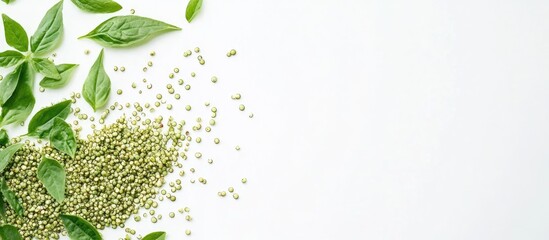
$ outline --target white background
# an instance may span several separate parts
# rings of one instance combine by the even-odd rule
[[[128,223],[143,234],[153,230],[167,230],[170,240],[185,239],[184,228],[193,230],[193,239],[549,239],[548,119],[549,7],[548,1],[470,1],[358,1],[303,0],[299,1],[205,0],[201,13],[191,25],[184,21],[185,0],[141,1],[120,0],[125,9],[115,14],[98,15],[84,13],[65,1],[65,40],[57,51],[56,63],[69,62],[81,64],[71,84],[62,90],[38,94],[37,109],[79,90],[100,47],[92,41],[76,39],[110,16],[128,14],[133,7],[138,15],[156,18],[182,27],[183,31],[163,35],[140,47],[129,49],[107,49],[105,63],[113,81],[113,89],[123,88],[128,93],[123,100],[114,96],[111,101],[136,101],[128,86],[144,77],[159,82],[154,89],[163,91],[169,73],[176,65],[182,69],[181,75],[192,83],[193,90],[183,98],[183,105],[168,113],[189,121],[198,116],[208,116],[203,101],[210,101],[222,111],[214,132],[223,139],[221,146],[203,145],[203,152],[217,161],[211,166],[194,159],[184,166],[196,166],[200,175],[208,178],[208,186],[190,185],[188,176],[176,204],[163,206],[165,219],[153,226],[148,220],[139,225]],[[31,35],[43,14],[55,1],[17,0],[12,6],[1,5],[0,11],[19,21]],[[172,221],[166,220],[167,212],[189,205],[194,221],[188,224],[181,216]],[[199,66],[194,56],[185,60],[182,51],[201,46],[207,65]],[[233,185],[242,197],[238,200],[217,198],[216,192]],[[230,100],[230,95],[239,91],[248,110],[244,114],[237,110],[238,102]],[[145,74],[140,70],[150,58],[147,53],[156,49],[155,67]],[[103,231],[106,239],[120,238],[124,231]],[[233,47],[239,51],[236,57],[227,60],[224,54]],[[112,72],[113,65],[124,65],[128,70],[124,74]],[[220,80],[215,86],[209,82],[209,76],[216,74]],[[194,107],[190,114],[181,109],[188,102]],[[238,183],[243,176],[250,180],[246,186]],[[187,76],[192,70],[198,74],[195,80]],[[15,128],[10,133],[25,133],[23,128]],[[239,153],[233,149],[238,143],[243,147]],[[82,100],[78,106],[91,111]],[[88,57],[82,53],[85,49],[93,51]],[[246,117],[249,112],[255,113],[253,120]]]

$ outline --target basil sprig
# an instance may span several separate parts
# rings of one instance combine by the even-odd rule
[[[26,31],[17,21],[2,13],[2,19],[4,27],[5,38],[8,45],[16,50],[8,50],[0,53],[0,67],[9,67],[16,66],[12,72],[8,74],[4,80],[0,82],[0,106],[2,109],[0,116],[0,126],[16,123],[24,122],[34,108],[35,100],[32,90],[34,85],[34,77],[35,73],[39,73],[45,77],[42,81],[44,86],[54,88],[62,86],[66,84],[70,77],[70,73],[75,66],[74,64],[60,65],[56,66],[49,59],[42,57],[54,50],[56,46],[60,43],[63,33],[63,1],[61,0],[46,12],[34,34],[30,38],[30,42]]]

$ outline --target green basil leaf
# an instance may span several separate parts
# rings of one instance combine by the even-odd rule
[[[170,31],[181,30],[180,28],[157,20],[133,15],[127,16],[117,16],[109,19],[102,23],[89,33],[79,38],[88,38],[94,40],[100,44],[107,47],[126,47],[136,45],[146,41],[152,37],[161,33]]]
[[[186,11],[186,20],[190,23],[196,16],[200,11],[201,9],[202,4],[202,0],[190,0],[187,6]]]
[[[2,17],[4,26],[5,36],[7,44],[16,49],[22,52],[28,51],[28,47],[29,43],[27,34],[23,27],[17,22],[5,14],[2,14]]]
[[[0,67],[10,67],[16,65],[22,61],[23,59],[24,61],[25,56],[19,52],[13,50],[9,50],[1,53],[0,54]]]
[[[92,107],[95,111],[100,108],[104,106],[107,102],[109,98],[111,89],[111,82],[109,77],[104,69],[103,62],[104,50],[101,50],[100,54],[90,70],[86,80],[83,86],[82,94],[84,98]]]
[[[1,0],[7,4],[11,3],[13,0]]]
[[[16,144],[9,146],[4,149],[0,151],[0,172],[4,172],[3,171],[9,164],[11,160],[11,159],[18,150],[20,150],[23,145],[24,144]]]
[[[55,66],[60,75],[60,79],[58,79],[50,78],[46,77],[41,80],[40,85],[41,87],[53,89],[60,88],[66,85],[70,80],[73,72],[75,68],[79,66],[78,64],[63,64]]]
[[[26,66],[21,70],[21,74],[19,79],[19,83],[10,98],[2,105],[2,109],[0,117],[0,126],[4,126],[10,124],[18,122],[24,122],[31,113],[34,107],[35,101],[30,84],[32,81],[32,74]],[[23,66],[28,64],[22,63]]]
[[[20,81],[19,81],[23,76],[25,74],[24,71],[28,71],[27,66],[29,66],[25,63],[22,64],[18,66],[1,81],[0,82],[0,105],[4,105],[13,94],[17,86]]]
[[[142,240],[165,240],[166,236],[166,233],[164,232],[154,232],[145,236]]]
[[[57,118],[66,119],[70,112],[72,102],[71,100],[67,100],[56,104],[42,109],[35,114],[29,123],[28,128],[28,136],[35,136],[43,139],[49,137],[50,132],[54,124],[54,119]]]
[[[1,192],[0,193],[0,216],[4,221],[5,222],[7,221],[6,208],[6,202],[5,204],[4,198]],[[0,239],[2,239],[1,237]]]
[[[1,129],[0,132],[0,147],[6,146],[9,142],[9,136],[6,130],[5,129]]]
[[[69,215],[59,215],[71,240],[102,240],[100,233],[96,230],[94,226],[85,220],[77,216]]]
[[[0,179],[0,191],[2,194],[4,198],[11,208],[15,211],[17,215],[21,216],[24,214],[24,210],[19,198],[18,198],[14,192],[10,190],[7,184],[4,179]]]
[[[112,13],[118,11],[122,9],[122,6],[116,2],[111,0],[71,0],[76,6],[82,10],[89,12],[96,13]]]
[[[66,175],[64,167],[57,161],[49,158],[44,157],[38,167],[37,173],[37,177],[42,183],[45,187],[47,191],[57,202],[61,203],[65,198],[65,181]]]
[[[60,79],[61,77],[54,64],[54,63],[47,59],[43,58],[33,58],[32,61],[32,65],[35,70],[45,76],[49,78]]]
[[[4,225],[0,227],[0,239],[11,240],[23,240],[18,228],[10,225]]]
[[[76,138],[72,129],[70,125],[60,118],[55,118],[54,121],[53,126],[50,132],[49,140],[52,145],[61,152],[65,153],[74,158],[76,151],[77,145]]]
[[[42,54],[51,51],[60,41],[62,37],[63,29],[63,18],[62,13],[63,5],[63,1],[61,0],[50,9],[47,12],[41,21],[36,31],[32,37],[30,43],[31,47],[31,51],[36,54]]]

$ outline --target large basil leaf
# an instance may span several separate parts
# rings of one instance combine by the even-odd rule
[[[24,63],[18,66],[1,81],[0,82],[0,105],[4,105],[12,95],[21,79],[25,73],[24,71],[28,71],[27,65],[28,64]]]
[[[75,68],[79,66],[78,64],[63,64],[55,66],[60,75],[60,79],[56,79],[52,78],[44,77],[39,84],[40,84],[41,87],[53,89],[59,88],[65,86],[69,81]]]
[[[166,233],[164,232],[154,232],[145,236],[142,240],[165,240],[166,238]]]
[[[181,30],[180,28],[157,20],[133,15],[127,16],[117,16],[109,19],[102,23],[89,33],[79,38],[87,38],[92,39],[104,46],[111,47],[126,47],[135,45],[146,41],[152,37],[161,33],[170,31]]]
[[[72,129],[70,125],[60,118],[54,118],[53,126],[50,132],[49,140],[52,145],[61,152],[65,153],[74,158],[76,151],[77,145],[76,138]]]
[[[109,98],[111,89],[111,82],[109,77],[104,69],[103,62],[104,50],[101,50],[100,54],[90,70],[86,80],[83,86],[82,94],[84,98],[92,107],[95,111],[100,108],[104,106],[107,102]]]
[[[6,130],[5,129],[1,129],[0,132],[0,147],[2,147],[8,144],[10,139],[9,140],[9,136]]]
[[[9,50],[0,53],[0,67],[10,67],[16,65],[22,61],[23,59],[24,61],[25,56],[19,52],[13,50]]]
[[[54,64],[54,63],[47,59],[43,58],[33,58],[32,61],[32,65],[35,70],[45,76],[49,78],[60,79],[60,75],[57,70]]]
[[[31,51],[36,54],[41,54],[46,53],[52,50],[60,41],[62,37],[63,29],[63,18],[62,13],[63,5],[63,1],[61,0],[50,9],[47,12],[41,21],[36,31],[32,37],[30,43],[31,47]]]
[[[122,6],[116,2],[111,0],[71,0],[76,6],[82,10],[89,12],[98,13],[112,13],[118,11],[122,9]]]
[[[0,239],[11,240],[23,240],[22,236],[21,235],[18,230],[20,230],[18,228],[10,225],[4,225],[0,227]]]
[[[187,6],[186,11],[186,20],[190,23],[199,12],[201,8],[202,4],[202,0],[190,0]]]
[[[37,177],[42,183],[45,187],[47,191],[57,202],[61,203],[65,198],[65,181],[66,175],[64,167],[57,161],[49,158],[44,157],[38,167],[37,173]]]
[[[96,230],[94,226],[85,220],[77,216],[69,215],[59,215],[66,229],[70,239],[75,240],[102,240],[100,233]]]
[[[64,120],[67,118],[70,112],[72,100],[67,100],[42,109],[35,114],[29,123],[28,128],[28,136],[35,136],[41,138],[47,138],[54,124],[54,119],[58,117]]]
[[[4,27],[6,42],[12,47],[22,52],[28,51],[28,47],[29,43],[27,34],[23,27],[17,22],[6,15],[2,13],[2,16]]]
[[[7,4],[11,3],[13,0],[1,0]]]
[[[23,145],[24,144],[16,144],[9,146],[4,149],[0,151],[0,174],[6,168],[14,154],[19,150],[20,150]]]
[[[32,83],[32,73],[25,62],[22,65],[21,73],[19,77],[19,83],[10,98],[2,105],[2,109],[0,117],[0,126],[4,126],[10,124],[18,122],[24,122],[33,110],[35,102],[30,83]]]
[[[24,210],[19,198],[18,198],[14,192],[10,190],[4,179],[0,179],[0,191],[2,194],[4,198],[11,208],[15,211],[17,215],[21,216],[24,214]]]

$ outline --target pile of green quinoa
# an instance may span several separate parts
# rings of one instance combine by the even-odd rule
[[[170,120],[167,125],[167,131],[160,121],[146,121],[141,125],[135,126],[128,123],[125,118],[120,118],[114,124],[106,126],[90,135],[87,140],[79,140],[77,152],[74,159],[49,146],[41,146],[26,140],[23,148],[16,153],[3,175],[7,183],[20,199],[25,210],[23,217],[16,215],[12,208],[7,208],[7,224],[11,224],[19,228],[24,239],[59,239],[59,234],[63,232],[63,226],[58,217],[61,213],[77,215],[89,221],[99,229],[124,227],[124,223],[133,214],[137,214],[140,207],[150,207],[158,204],[153,200],[159,192],[158,188],[165,184],[164,177],[176,167],[182,167],[177,161],[180,154],[178,150],[187,137],[181,133],[182,125]],[[60,205],[51,197],[37,178],[37,168],[43,156],[54,158],[65,166],[67,177],[66,198]],[[170,196],[169,200],[175,200],[175,196]]]

